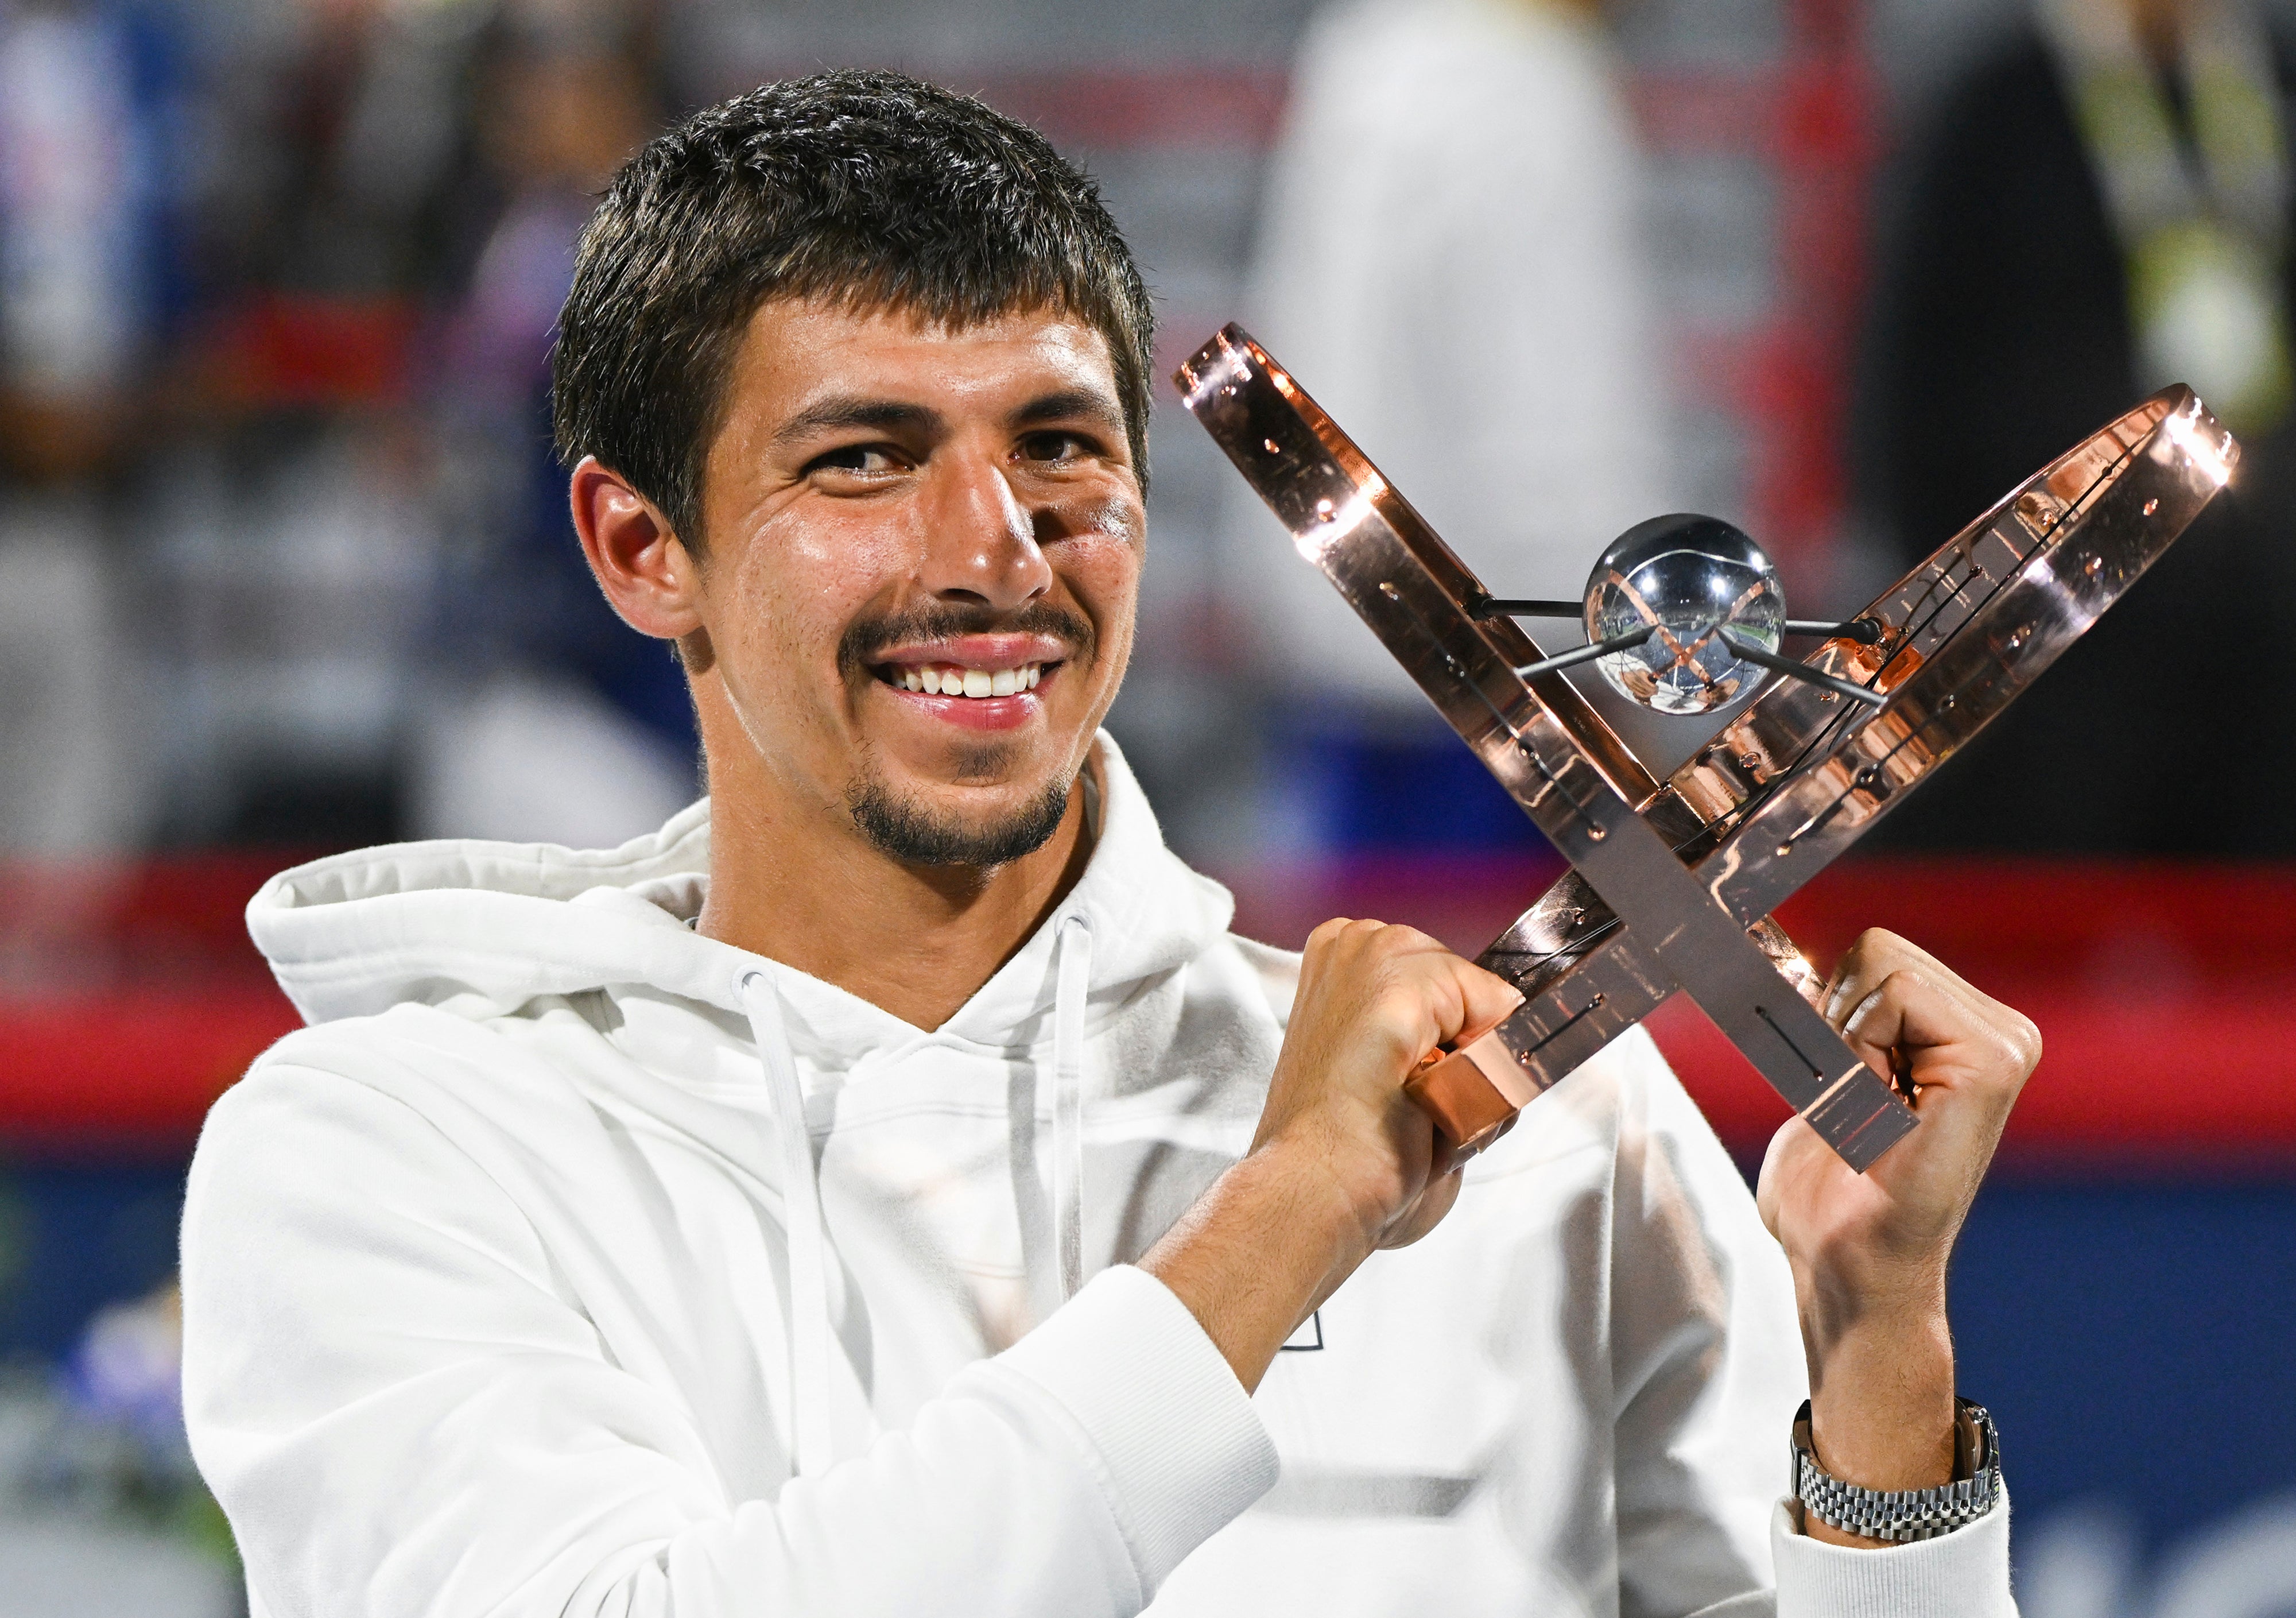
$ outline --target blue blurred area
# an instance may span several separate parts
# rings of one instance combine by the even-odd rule
[[[1951,1285],[1962,1391],[1994,1409],[2001,1428],[2005,1469],[2021,1523],[2098,1499],[2120,1503],[2150,1553],[2257,1499],[2296,1485],[2296,1183],[1994,1183],[1980,1196],[1960,1243]]]
[[[1287,802],[1281,818],[1296,826],[1300,842],[1321,856],[1437,850],[1456,852],[1524,852],[1546,850],[1548,843],[1474,754],[1431,720],[1424,731],[1344,730],[1308,726],[1279,733],[1271,775]]]
[[[174,1277],[185,1163],[161,1160],[143,1162],[30,1163],[0,1169],[0,1364],[28,1355],[49,1362],[63,1360],[93,1316],[104,1306],[144,1295]]]

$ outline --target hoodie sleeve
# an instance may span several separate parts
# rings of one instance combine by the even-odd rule
[[[1636,1080],[1624,1083],[1613,1209],[1612,1334],[1622,1613],[1724,1618],[2012,1618],[2005,1505],[1980,1523],[1938,1540],[1879,1550],[1836,1547],[1803,1537],[1780,1491],[1787,1477],[1792,1417],[1807,1392],[1807,1372],[1790,1269],[1736,1167],[1654,1048],[1647,1047]]]
[[[365,1084],[333,1075],[266,1064],[217,1106],[193,1163],[184,1216],[184,1405],[195,1456],[236,1532],[258,1609],[280,1618],[756,1614],[1130,1614],[1144,1606],[1178,1560],[1273,1483],[1275,1457],[1241,1387],[1185,1306],[1142,1270],[1110,1270],[1007,1353],[967,1368],[904,1430],[818,1477],[788,1482],[769,1499],[730,1499],[685,1409],[653,1384],[614,1365],[509,1196],[409,1106]]]

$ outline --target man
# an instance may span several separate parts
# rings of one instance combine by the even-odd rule
[[[2229,603],[2259,622],[2296,614],[2296,415],[2290,412],[2289,332],[2296,327],[2296,192],[2285,110],[2296,90],[2296,46],[2276,9],[2242,0],[2039,0],[1995,34],[1952,80],[1907,145],[1894,227],[1885,239],[1862,375],[1864,490],[1894,573],[1915,563],[2050,457],[2170,382],[2193,385],[2243,445],[2239,477],[2054,673],[1876,834],[1904,848],[2217,858],[2296,857],[2296,722],[2286,703],[2225,701],[2251,679],[2247,646],[2223,633]],[[2190,782],[2220,773],[2227,758],[2239,759],[2243,789],[2195,812]]]
[[[1502,1017],[1516,991],[1405,928],[1331,922],[1300,960],[1227,935],[1228,898],[1168,854],[1117,749],[1098,732],[1128,655],[1141,554],[1151,323],[1138,274],[1093,188],[1033,134],[964,99],[891,75],[833,74],[740,97],[658,139],[619,177],[586,235],[557,352],[557,414],[578,530],[606,596],[636,629],[676,643],[693,685],[712,794],[654,835],[611,851],[434,842],[325,860],[275,879],[250,907],[254,932],[310,1020],[217,1107],[193,1169],[184,1222],[186,1401],[196,1455],[239,1533],[257,1614],[1106,1613],[1761,1612],[1804,1613],[2008,1613],[2004,1507],[1928,1541],[1874,1549],[1778,1506],[1776,1481],[1808,1359],[1814,1458],[1846,1485],[1902,1491],[1966,1473],[1976,1422],[1956,1417],[1942,1277],[1952,1239],[2036,1047],[2030,1026],[1896,939],[1870,934],[1836,974],[1832,1008],[1862,1051],[1920,1084],[1924,1128],[1862,1180],[1796,1124],[1779,1136],[1756,1203],[1645,1039],[1619,1040],[1465,1174],[1434,1174],[1431,1130],[1398,1087],[1423,1055]]]

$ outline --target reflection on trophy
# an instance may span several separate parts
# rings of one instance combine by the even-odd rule
[[[1183,398],[1290,532],[1573,868],[1478,957],[1523,990],[1525,1003],[1503,1023],[1430,1058],[1406,1087],[1436,1120],[1456,1162],[1505,1133],[1524,1105],[1672,995],[1685,990],[1794,1109],[1860,1171],[1916,1125],[1893,1076],[1875,1073],[1853,1054],[1813,1004],[1824,982],[1768,916],[2034,680],[2157,558],[2231,477],[2239,448],[2188,388],[2167,388],[2047,465],[1857,613],[1838,620],[1790,619],[1775,569],[1753,538],[1711,517],[1663,516],[1628,530],[1596,561],[1583,603],[1498,598],[1487,590],[1294,380],[1233,324],[1178,369]],[[1735,708],[1716,734],[1667,780],[1659,782],[1560,672],[1585,661],[1637,702],[1687,720]],[[1587,644],[1548,656],[1516,621],[1546,618],[1578,621]],[[1800,660],[1784,649],[1797,636],[1817,644]]]

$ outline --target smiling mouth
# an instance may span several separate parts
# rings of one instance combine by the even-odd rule
[[[913,693],[975,699],[1012,697],[1035,689],[1046,675],[1063,666],[1062,660],[991,669],[950,662],[919,664],[883,664],[876,669],[877,678],[895,688]]]

